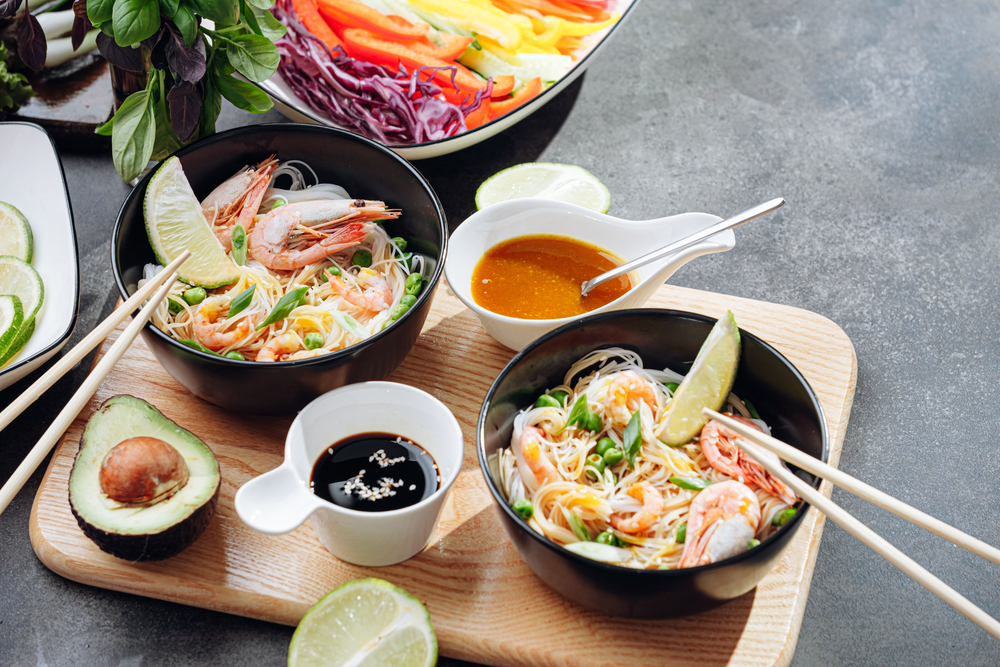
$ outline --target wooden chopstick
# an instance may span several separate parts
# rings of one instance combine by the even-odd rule
[[[1000,565],[1000,550],[937,519],[777,439],[759,432],[718,413],[707,411],[711,416],[742,436],[771,451],[784,460],[810,473],[822,477],[852,493],[995,564]]]
[[[795,491],[804,500],[818,509],[849,533],[973,622],[995,638],[1000,640],[1000,623],[896,548],[864,524],[779,464],[760,455],[751,442],[767,449],[763,443],[774,439],[726,416],[706,408],[701,412],[726,426],[750,442],[746,442],[738,438],[733,442],[765,469]]]
[[[145,284],[66,354],[0,413],[0,432],[2,430],[95,347],[108,337],[117,326],[136,309],[190,257],[190,251],[185,251]],[[171,285],[175,280],[169,280]]]
[[[0,513],[3,512],[30,476],[51,450],[92,396],[113,367],[121,357],[152,315],[158,305],[167,295],[177,277],[177,271],[172,271],[165,282],[137,315],[96,366],[60,413],[56,417],[33,448],[0,490]]]

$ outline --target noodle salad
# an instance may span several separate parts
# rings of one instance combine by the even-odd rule
[[[673,448],[658,439],[677,387],[684,377],[672,371],[645,369],[639,355],[623,348],[606,348],[587,354],[567,371],[562,384],[551,389],[515,418],[511,445],[491,456],[490,466],[507,501],[534,531],[580,555],[629,568],[668,569],[698,566],[722,560],[758,545],[794,515],[798,497],[733,444],[736,435],[715,421],[709,422],[692,442]],[[752,406],[730,393],[722,410],[770,435],[770,428],[753,413]]]
[[[320,183],[309,165],[294,160],[280,163],[273,156],[254,167],[245,168],[219,186],[200,203],[207,222],[238,269],[239,279],[220,288],[207,290],[177,283],[155,312],[151,322],[168,335],[196,349],[233,359],[266,362],[306,359],[340,350],[369,338],[403,315],[415,302],[423,286],[423,257],[406,253],[406,239],[390,237],[378,221],[398,218],[402,212],[386,208],[383,202],[353,199],[338,185]],[[144,268],[144,280],[152,277],[164,267],[148,263]],[[290,182],[287,188],[274,187],[275,180],[283,177]],[[317,183],[308,188],[306,173]]]

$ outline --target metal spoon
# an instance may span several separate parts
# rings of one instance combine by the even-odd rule
[[[721,232],[738,226],[763,216],[781,207],[785,203],[784,199],[779,197],[751,208],[730,218],[717,223],[668,245],[615,268],[581,284],[582,295],[586,296],[592,289],[607,281],[624,275],[640,267],[683,249]]]

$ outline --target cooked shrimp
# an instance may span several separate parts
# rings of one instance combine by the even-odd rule
[[[544,432],[537,427],[527,426],[522,431],[517,447],[513,447],[518,469],[523,482],[533,492],[545,482],[552,481],[559,479],[559,473],[542,451],[540,445],[544,437]]]
[[[212,350],[218,350],[232,345],[249,336],[252,330],[252,325],[249,317],[243,318],[237,322],[235,328],[227,331],[228,326],[225,321],[224,313],[228,313],[231,298],[223,296],[214,296],[205,299],[195,313],[193,320],[193,330],[195,338],[204,346]]]
[[[253,258],[271,270],[294,270],[322,260],[329,255],[362,242],[373,227],[370,221],[397,218],[400,211],[387,209],[382,201],[346,200],[313,200],[283,205],[269,212],[255,224],[249,236],[248,251]]]
[[[610,403],[605,406],[607,412],[616,423],[627,424],[635,410],[639,409],[637,400],[645,402],[654,412],[657,406],[657,398],[654,390],[650,383],[632,371],[622,371],[612,380],[608,392]]]
[[[627,494],[643,502],[641,510],[635,513],[631,517],[624,519],[613,514],[610,518],[610,522],[613,527],[622,532],[630,534],[645,532],[658,523],[664,510],[664,503],[659,491],[648,482],[630,486]]]
[[[680,568],[693,567],[713,563],[746,551],[760,523],[761,515],[759,503],[756,494],[746,486],[736,481],[728,481],[712,485],[699,492],[692,502],[689,512],[684,552],[679,564]]]
[[[393,298],[391,287],[382,274],[364,267],[358,274],[357,279],[364,291],[355,290],[348,287],[336,276],[327,273],[331,287],[342,297],[351,304],[371,312],[380,312],[392,306]]]
[[[249,230],[266,191],[271,181],[272,173],[278,166],[277,156],[273,155],[254,167],[247,166],[213,190],[201,203],[202,211],[218,239],[228,252],[231,248],[231,233],[236,224],[240,224],[245,230]]]
[[[798,501],[797,495],[786,486],[783,482],[772,475],[740,449],[734,442],[739,436],[734,432],[713,419],[703,429],[698,440],[704,454],[710,465],[718,471],[746,484],[757,486],[774,496],[778,497],[791,506]],[[780,459],[770,451],[758,448],[759,454],[781,465]],[[760,429],[753,421],[739,415],[733,415],[732,418],[760,431]]]
[[[256,359],[259,362],[273,362],[281,360],[282,356],[290,355],[296,352],[302,347],[301,342],[298,336],[291,332],[287,332],[278,335],[273,338],[264,345],[258,353]]]

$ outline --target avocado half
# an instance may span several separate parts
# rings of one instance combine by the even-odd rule
[[[167,418],[149,403],[130,395],[119,395],[107,399],[91,417],[85,428],[69,480],[69,498],[71,509],[84,533],[104,551],[124,560],[135,561],[161,560],[174,556],[193,543],[206,528],[214,512],[221,485],[221,477],[217,459],[210,449],[197,437]],[[174,446],[188,466],[188,482],[169,497],[149,505],[121,503],[109,498],[102,489],[99,477],[103,461],[110,450],[123,441],[140,436],[156,438]]]

